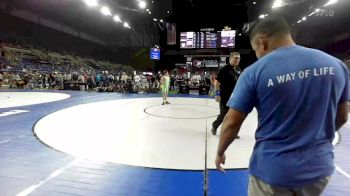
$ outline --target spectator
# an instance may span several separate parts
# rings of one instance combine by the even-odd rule
[[[3,71],[2,73],[0,70],[0,89],[2,87],[2,83],[4,79]]]
[[[170,88],[171,90],[175,90],[175,81],[176,79],[174,75],[172,74],[170,77]]]

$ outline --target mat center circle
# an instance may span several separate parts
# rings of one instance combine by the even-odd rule
[[[181,119],[201,119],[214,117],[218,115],[220,111],[216,108],[211,106],[202,105],[182,104],[171,104],[169,105],[158,105],[149,107],[144,110],[144,112],[148,114],[153,116],[166,118]]]

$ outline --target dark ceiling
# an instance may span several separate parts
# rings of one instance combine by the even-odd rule
[[[178,27],[181,31],[198,30],[201,28],[212,28],[221,29],[225,26],[229,26],[235,29],[240,26],[248,20],[247,15],[247,8],[244,0],[228,1],[229,0],[214,1],[188,0],[173,0],[173,8],[175,16],[173,20],[177,23]]]
[[[160,45],[166,49],[179,49],[178,45],[174,47],[168,46],[164,44],[166,32],[158,22],[153,22],[153,18],[163,19],[167,22],[172,22],[177,24],[177,31],[197,31],[203,28],[215,28],[215,30],[220,30],[225,26],[229,26],[240,33],[244,24],[255,20],[262,14],[270,14],[276,12],[286,17],[290,24],[294,24],[293,31],[298,42],[304,45],[319,48],[326,48],[333,42],[345,37],[350,37],[350,16],[348,10],[350,10],[350,0],[341,0],[336,4],[330,6],[324,9],[328,15],[314,15],[297,25],[297,21],[311,13],[316,8],[320,8],[329,0],[282,0],[288,4],[278,9],[271,8],[275,0],[224,0],[216,1],[210,0],[206,1],[202,0],[152,0],[146,0],[148,7],[152,12],[151,16],[148,12],[138,9],[137,0],[99,0],[100,5],[105,4],[112,8],[113,13],[118,13],[124,21],[128,21],[135,30],[134,32],[142,33],[144,37],[160,33],[162,39],[151,43],[161,43]],[[101,39],[111,41],[121,39],[126,39],[133,31],[125,28],[113,21],[111,17],[107,17],[102,15],[99,10],[87,6],[80,0],[0,0],[6,2],[15,9],[18,8],[28,10],[42,16],[75,28],[88,33]],[[250,48],[248,39],[243,35],[237,38],[237,50]],[[329,13],[334,13],[330,17]]]

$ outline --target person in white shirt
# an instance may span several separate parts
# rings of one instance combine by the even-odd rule
[[[197,72],[196,77],[197,84],[199,84],[201,80],[201,77]]]
[[[139,83],[141,79],[139,75],[135,75],[134,78],[135,83]]]
[[[2,72],[0,72],[0,88],[1,88],[3,80],[4,77]]]
[[[81,74],[79,74],[78,81],[84,83],[85,81],[85,79],[83,75]]]
[[[121,77],[121,81],[122,81],[126,82],[128,78],[128,77],[125,72],[123,72]]]

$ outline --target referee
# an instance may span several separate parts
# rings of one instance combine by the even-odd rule
[[[217,77],[214,83],[215,95],[215,100],[220,103],[220,113],[215,121],[213,122],[211,131],[213,135],[216,135],[217,131],[217,129],[220,125],[229,109],[226,105],[233,91],[237,81],[241,72],[240,67],[239,69],[240,57],[240,53],[236,52],[231,52],[230,55],[229,60],[229,64],[224,66],[224,67],[219,70]],[[239,139],[239,136],[237,136],[236,139]]]

